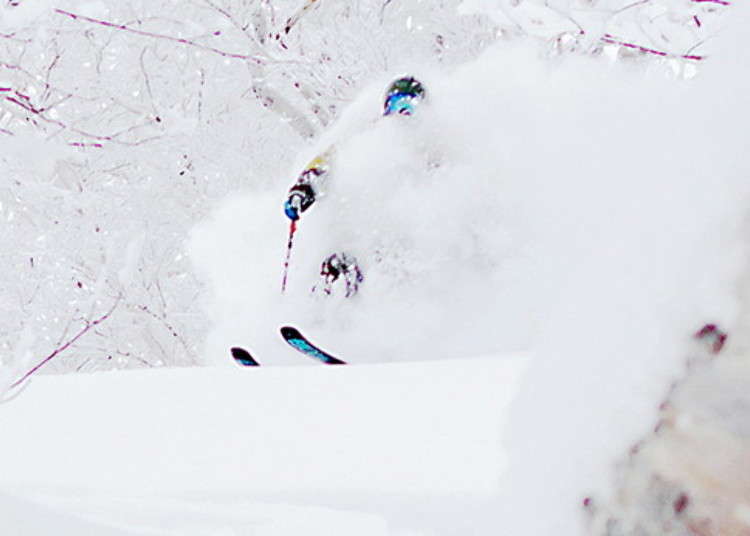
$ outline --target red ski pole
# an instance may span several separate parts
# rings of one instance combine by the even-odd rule
[[[283,275],[281,291],[284,292],[287,284],[288,272],[290,261],[293,242],[293,237],[296,230],[296,220],[292,220],[290,223],[290,228],[285,261]]]

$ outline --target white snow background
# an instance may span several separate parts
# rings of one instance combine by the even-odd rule
[[[741,307],[734,290],[745,264],[744,221],[747,198],[748,51],[743,43],[748,11],[737,6],[733,29],[723,34],[723,50],[692,81],[665,79],[663,71],[574,57],[552,62],[501,43],[472,63],[451,73],[413,71],[426,85],[430,95],[415,117],[377,120],[385,79],[372,81],[327,138],[290,164],[288,184],[229,200],[195,232],[192,255],[213,289],[213,329],[205,349],[218,368],[98,374],[36,380],[20,398],[0,408],[0,491],[32,502],[0,497],[5,534],[458,534],[579,535],[583,497],[605,495],[614,462],[648,428],[661,396],[680,368],[694,330],[711,320],[731,330]],[[304,163],[335,139],[338,155],[329,193],[304,215],[295,239],[288,295],[279,295],[287,225],[280,208],[286,189]],[[308,294],[323,256],[339,249],[351,251],[361,260],[367,278],[357,298],[314,299]],[[298,325],[324,346],[358,367],[323,368],[286,348],[276,333],[283,322]],[[245,345],[265,365],[308,365],[237,370],[226,354],[232,345]]]

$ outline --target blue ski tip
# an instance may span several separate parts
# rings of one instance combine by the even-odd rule
[[[242,348],[238,347],[232,347],[230,351],[233,357],[237,363],[243,366],[261,366],[247,351]]]
[[[339,359],[318,348],[303,336],[296,328],[289,326],[280,327],[280,333],[286,342],[295,349],[304,354],[320,361],[328,365],[342,365],[347,363]]]

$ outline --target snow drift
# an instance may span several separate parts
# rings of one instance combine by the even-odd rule
[[[57,531],[56,522],[72,534],[87,522],[96,525],[76,534],[130,534],[212,536],[219,534],[288,536],[303,530],[308,534],[426,535],[439,533],[465,534],[474,524],[462,514],[467,510],[489,515],[507,464],[501,445],[506,408],[515,393],[526,362],[521,355],[504,360],[490,357],[436,362],[338,367],[234,369],[198,368],[39,377],[20,398],[0,407],[0,511],[4,536],[45,536]],[[6,502],[2,493],[24,496],[33,503]],[[33,523],[23,524],[24,511],[35,510]]]

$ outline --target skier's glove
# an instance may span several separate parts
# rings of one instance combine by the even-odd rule
[[[300,218],[300,214],[308,209],[315,202],[315,196],[313,188],[309,184],[299,183],[293,186],[290,190],[287,199],[284,204],[284,212],[289,219],[295,221]]]
[[[326,258],[321,265],[320,276],[321,274],[321,285],[314,286],[312,290],[314,293],[320,290],[326,295],[331,295],[333,291],[333,284],[340,279],[344,281],[345,291],[345,297],[352,297],[358,292],[360,284],[364,281],[364,277],[355,257],[343,252],[339,254],[333,254]]]

